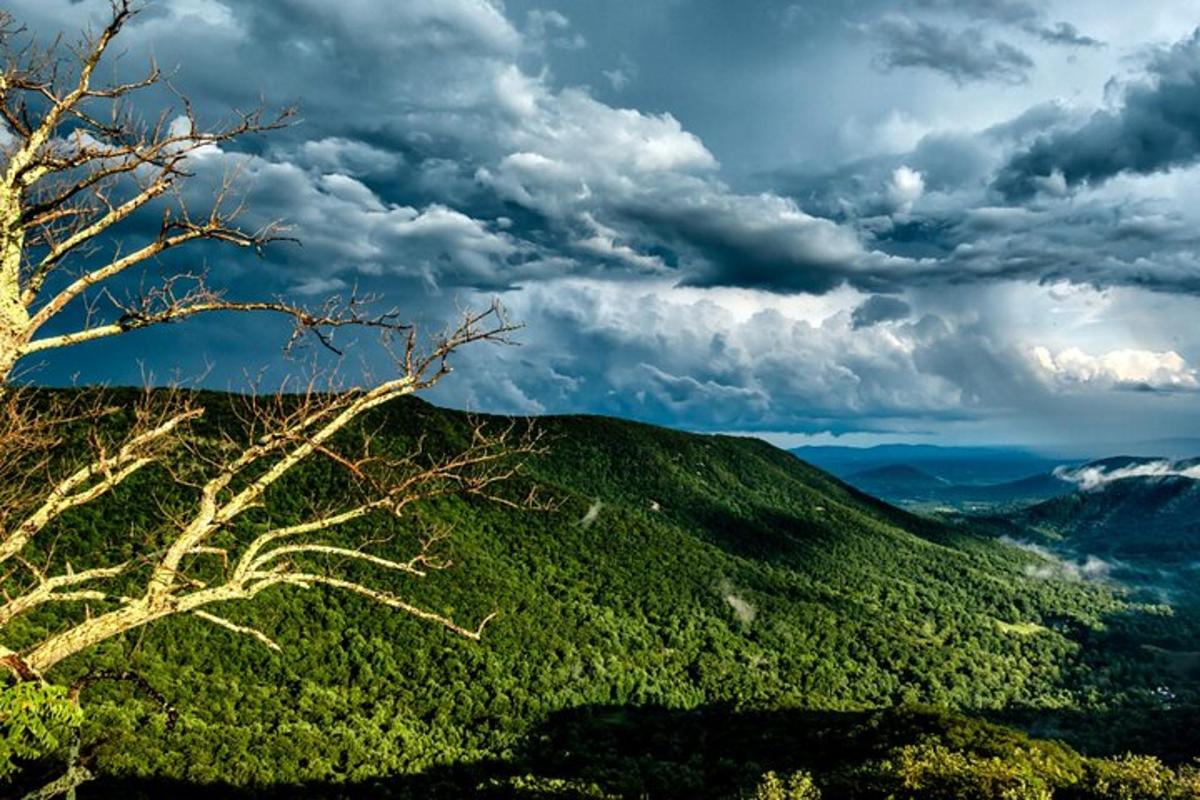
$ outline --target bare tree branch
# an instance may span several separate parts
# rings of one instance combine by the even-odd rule
[[[258,641],[273,651],[280,652],[281,648],[270,638],[256,629],[250,627],[237,624],[223,618],[197,608],[191,612],[194,616],[236,633],[250,636]]]

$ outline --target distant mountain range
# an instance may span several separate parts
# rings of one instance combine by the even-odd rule
[[[908,507],[946,506],[963,511],[1031,503],[1071,493],[1078,485],[1055,471],[1074,468],[1076,463],[1068,459],[1057,459],[1016,449],[972,447],[955,448],[920,445],[884,445],[870,448],[818,447],[799,448],[791,452],[802,459],[829,471],[863,492],[895,504]]]
[[[1075,464],[1086,460],[1013,448],[987,447],[947,447],[928,445],[889,444],[865,448],[837,446],[811,446],[796,448],[791,451],[796,456],[853,484],[852,476],[895,467],[910,467],[952,484],[994,484],[1027,478],[1032,475],[1050,473],[1062,464]]]
[[[1200,460],[1122,455],[1081,463],[1056,460],[1019,450],[889,445],[872,448],[801,448],[792,452],[834,473],[860,491],[906,508],[963,512],[980,516],[1019,538],[1046,539],[1061,546],[1108,558],[1140,560],[1200,561]]]

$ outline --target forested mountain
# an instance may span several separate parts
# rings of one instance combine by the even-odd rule
[[[222,610],[229,619],[270,631],[282,653],[197,619],[171,619],[63,665],[76,673],[95,666],[137,671],[162,692],[179,713],[173,726],[155,705],[123,686],[90,689],[90,739],[100,742],[93,758],[106,779],[85,789],[83,796],[290,792],[296,783],[328,796],[460,796],[485,789],[499,797],[736,797],[750,792],[765,770],[807,769],[837,797],[881,797],[906,784],[911,797],[952,797],[961,781],[988,780],[997,786],[1081,787],[1097,770],[1124,769],[954,715],[1015,719],[1100,754],[1142,750],[1181,760],[1200,752],[1187,737],[1167,734],[1170,725],[1191,726],[1195,674],[1172,671],[1170,698],[1161,693],[1172,646],[1200,630],[1156,605],[1131,602],[1118,587],[1052,574],[1044,557],[895,509],[757,439],[689,434],[597,416],[537,419],[549,446],[507,490],[519,496],[535,484],[558,501],[554,511],[516,510],[482,500],[453,498],[423,506],[406,526],[371,532],[404,554],[423,525],[452,528],[447,547],[457,566],[419,581],[394,579],[396,592],[464,622],[500,611],[479,644],[337,591],[272,589],[253,602]],[[81,549],[120,548],[133,520],[159,514],[179,489],[149,471],[65,520],[53,539],[62,559]],[[364,421],[398,453],[423,435],[430,452],[459,445],[471,429],[465,416],[412,400]],[[341,490],[317,462],[282,482],[268,499],[268,512],[285,520],[297,501]],[[232,398],[205,394],[210,419],[232,420]],[[29,617],[30,632],[57,623],[46,613]]]
[[[869,469],[853,473],[844,479],[849,483],[864,490],[871,485],[894,487],[899,490],[916,491],[934,491],[950,485],[949,481],[907,464],[894,464]]]
[[[1110,459],[1082,468],[1095,470],[1099,475],[1116,474],[1116,478],[1099,480],[1096,485],[1034,505],[1006,518],[1006,522],[1080,551],[1117,559],[1156,564],[1185,565],[1200,559],[1200,480],[1185,473],[1196,462],[1173,462],[1171,468],[1154,475],[1154,465],[1167,464],[1160,459]],[[1150,474],[1127,474],[1138,467]]]

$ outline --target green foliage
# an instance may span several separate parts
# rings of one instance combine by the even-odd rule
[[[1092,761],[1088,766],[1087,784],[1092,796],[1106,800],[1156,800],[1181,796],[1174,791],[1176,778],[1175,773],[1152,756],[1129,755],[1116,758]]]
[[[537,798],[553,798],[557,800],[619,800],[619,796],[608,793],[593,783],[561,778],[548,778],[530,775],[493,780],[480,787],[480,793],[516,796],[530,800]]]
[[[821,794],[809,773],[799,769],[782,778],[773,771],[766,772],[755,790],[753,800],[820,800]]]
[[[21,682],[0,687],[0,782],[14,774],[23,764],[62,755],[71,740],[77,733],[82,721],[82,713],[79,707],[69,699],[65,688],[36,682]]]
[[[1049,800],[1052,796],[1052,790],[1043,776],[1018,759],[993,756],[983,757],[968,755],[939,744],[926,744],[902,747],[889,767],[899,780],[906,794],[932,800]]]
[[[944,745],[926,742],[901,748],[893,760],[885,763],[882,772],[900,785],[887,796],[915,800],[1051,800],[1056,797],[1077,800],[1192,800],[1200,796],[1200,788],[1192,768],[1171,769],[1154,757],[1129,755],[1113,758],[1084,760],[1084,775],[1075,776],[1042,772],[1037,764],[1019,756],[987,757],[952,749]]]

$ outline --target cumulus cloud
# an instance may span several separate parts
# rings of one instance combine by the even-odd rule
[[[1007,42],[989,39],[980,27],[972,27],[956,30],[904,16],[889,16],[869,26],[868,31],[881,45],[874,62],[877,68],[886,71],[902,68],[924,68],[943,74],[960,86],[966,83],[988,81],[1007,83],[1024,83],[1034,65],[1032,58],[1022,50]]]
[[[660,273],[668,269],[660,256],[641,253],[631,246],[620,241],[622,236],[621,232],[596,220],[592,214],[586,212],[581,215],[581,219],[590,230],[586,235],[575,242],[576,247],[590,255],[624,264],[640,272],[651,273]]]
[[[851,426],[881,428],[935,415],[959,419],[997,401],[994,377],[1012,383],[1013,365],[998,365],[985,378],[983,365],[997,356],[978,351],[979,339],[955,324],[935,318],[884,322],[855,330],[850,313],[862,296],[852,293],[820,314],[804,313],[785,304],[773,309],[766,293],[743,309],[738,297],[678,288],[656,281],[633,285],[575,279],[531,286],[501,296],[513,315],[527,323],[521,349],[488,354],[460,372],[455,385],[464,393],[455,400],[465,406],[510,409],[492,389],[501,376],[519,376],[524,389],[548,411],[582,410],[708,430],[818,430]],[[958,365],[970,363],[977,371],[965,375]]]
[[[1193,462],[1177,462],[1166,460],[1155,460],[1127,464],[1120,466],[1104,463],[1091,464],[1080,467],[1061,467],[1055,470],[1056,477],[1075,484],[1085,491],[1095,491],[1113,482],[1133,478],[1182,478],[1192,480],[1200,480],[1200,464]]]
[[[548,214],[561,215],[594,207],[598,202],[636,194],[678,175],[691,175],[713,170],[718,163],[698,137],[688,131],[669,113],[650,115],[635,110],[614,108],[597,101],[581,89],[568,89],[556,94],[535,83],[530,88],[529,117],[506,132],[510,150],[493,166],[480,168],[476,178],[506,199]]]
[[[779,26],[781,16],[721,8],[695,22],[738,53],[710,72],[701,46],[660,60],[632,39],[600,48],[603,26],[586,27],[586,3],[567,16],[545,9],[519,17],[488,0],[359,0],[332,4],[316,0],[155,2],[128,29],[117,71],[136,68],[151,50],[181,66],[181,83],[205,114],[254,104],[264,88],[271,103],[300,99],[304,124],[197,161],[188,199],[198,209],[226,172],[239,165],[248,195],[247,225],[284,218],[304,244],[269,250],[267,263],[236,270],[246,295],[285,291],[313,298],[363,282],[436,325],[462,296],[481,302],[500,291],[527,327],[527,348],[479,357],[477,381],[464,370],[448,388],[464,406],[534,412],[587,409],[694,427],[755,430],[920,429],[1089,394],[1131,402],[1126,376],[1140,373],[1155,388],[1193,388],[1194,373],[1162,360],[1143,368],[1097,355],[1093,363],[1062,355],[1071,341],[1044,336],[1050,371],[1017,347],[993,288],[1013,284],[1029,299],[1044,281],[1200,293],[1193,255],[1200,246],[1200,198],[1186,193],[1191,174],[1177,168],[1178,185],[1135,183],[1132,168],[1100,182],[1056,161],[1030,175],[1018,205],[989,187],[1020,155],[1091,126],[1094,117],[1067,101],[1020,105],[1044,98],[1042,80],[1006,92],[995,110],[940,81],[912,80],[913,95],[879,96],[877,86],[836,89],[828,114],[809,114],[787,133],[786,164],[820,162],[822,172],[756,181],[760,119],[741,121],[732,145],[727,111],[767,100],[778,117],[776,34],[787,38],[789,75],[817,65],[828,49],[795,47],[847,29],[845,4],[807,4],[802,25]],[[1049,44],[1087,46],[1074,26],[1050,24],[1041,5],[1017,0],[910,0],[903,16],[882,20],[883,66],[934,69],[958,82],[1023,80],[1032,59],[1005,38],[1041,55]],[[105,0],[12,0],[12,11],[41,31],[75,28],[82,14],[104,14]],[[820,126],[838,128],[849,113],[880,132],[842,137],[856,160],[827,159]],[[1145,91],[1157,92],[1186,75],[1152,62]],[[858,46],[829,40],[839,54],[866,62]],[[1141,84],[1134,84],[1108,112],[1120,116]],[[953,96],[949,116],[938,110],[936,90]],[[797,109],[813,100],[786,81]],[[1152,401],[1164,407],[1181,399],[1163,391]],[[704,87],[700,103],[686,87]]]
[[[272,79],[272,91],[305,96],[305,139],[284,131],[277,146],[258,155],[262,177],[296,168],[288,178],[296,203],[266,185],[254,200],[276,194],[271,210],[302,229],[306,247],[283,258],[289,268],[340,272],[351,268],[416,276],[432,287],[484,287],[559,275],[670,272],[685,286],[748,286],[782,292],[824,293],[846,284],[883,292],[926,283],[1018,277],[1172,284],[1190,274],[1183,268],[1183,241],[1176,261],[1136,263],[1147,248],[1130,235],[1121,247],[1098,246],[1092,228],[1081,227],[1064,253],[1060,221],[1048,222],[1014,248],[1015,229],[978,238],[962,220],[963,199],[950,193],[980,182],[990,168],[996,141],[1020,133],[930,134],[911,152],[873,172],[852,164],[844,185],[833,183],[798,202],[771,190],[748,194],[719,179],[720,163],[707,145],[668,110],[653,112],[604,104],[583,87],[555,87],[548,72],[527,68],[531,46],[575,31],[571,21],[557,11],[532,11],[519,31],[497,5],[476,0],[390,4],[364,2],[332,6],[301,0],[293,17],[277,2],[223,7],[199,33],[212,46],[194,52],[188,67],[215,84],[201,89],[238,103],[246,74],[287,62],[290,68]],[[135,47],[190,47],[160,14],[134,25],[129,34]],[[1023,3],[977,3],[959,9],[971,17],[1013,25],[1032,18]],[[355,92],[338,91],[328,75],[371,75]],[[230,53],[245,66],[237,71],[205,62],[212,53]],[[984,54],[968,37],[944,39],[945,46]],[[1047,192],[1068,180],[1053,172],[1040,183]],[[917,4],[926,12],[952,13],[951,4]],[[399,218],[405,209],[434,212],[419,221]],[[898,16],[881,22],[915,30],[913,21]],[[1089,247],[1105,254],[1102,259],[1083,259]],[[394,255],[380,251],[387,246],[412,248]],[[294,211],[303,199],[319,210]],[[1041,115],[1019,124],[1048,124]],[[938,218],[942,207],[959,217]],[[251,51],[236,42],[262,43]]]
[[[1074,347],[1053,354],[1047,347],[1037,346],[1030,351],[1032,361],[1048,381],[1060,386],[1078,386],[1092,384],[1109,387],[1157,390],[1200,390],[1200,373],[1174,351],[1159,352],[1129,349],[1117,350],[1094,356]]]
[[[910,152],[853,162],[831,173],[786,173],[775,178],[790,194],[805,199],[805,212],[838,219],[841,225],[858,229],[863,249],[905,258],[891,270],[865,270],[879,281],[890,277],[906,287],[1015,280],[1051,283],[1066,281],[1089,286],[1131,286],[1163,293],[1200,293],[1200,274],[1192,266],[1200,238],[1200,193],[1194,189],[1200,177],[1200,164],[1159,175],[1120,175],[1102,186],[1072,190],[1059,170],[1030,180],[1038,195],[1019,204],[1000,203],[987,188],[995,169],[1004,164],[1003,152],[1069,126],[1080,116],[1055,104],[1033,109],[1006,123],[976,133],[928,135]],[[905,212],[897,178],[906,168],[920,174],[923,187],[920,195]]]
[[[336,173],[357,177],[376,175],[386,175],[393,172],[403,165],[404,160],[401,154],[383,149],[365,142],[334,136],[303,142],[296,152],[288,155],[305,165],[326,173]]]
[[[276,258],[290,260],[290,276],[303,294],[316,292],[316,287],[344,285],[346,274],[383,274],[418,279],[436,287],[447,282],[458,286],[503,287],[520,277],[538,273],[545,265],[533,248],[510,235],[498,220],[482,220],[435,202],[422,207],[387,202],[360,179],[347,174],[305,169],[294,163],[270,161],[258,156],[224,152],[214,148],[187,162],[196,179],[187,188],[191,205],[201,207],[211,199],[205,194],[231,170],[236,170],[235,188],[245,192],[247,200],[241,223],[252,227],[282,218],[303,231],[303,248],[278,248]],[[344,149],[320,150],[321,157],[346,158]]]

